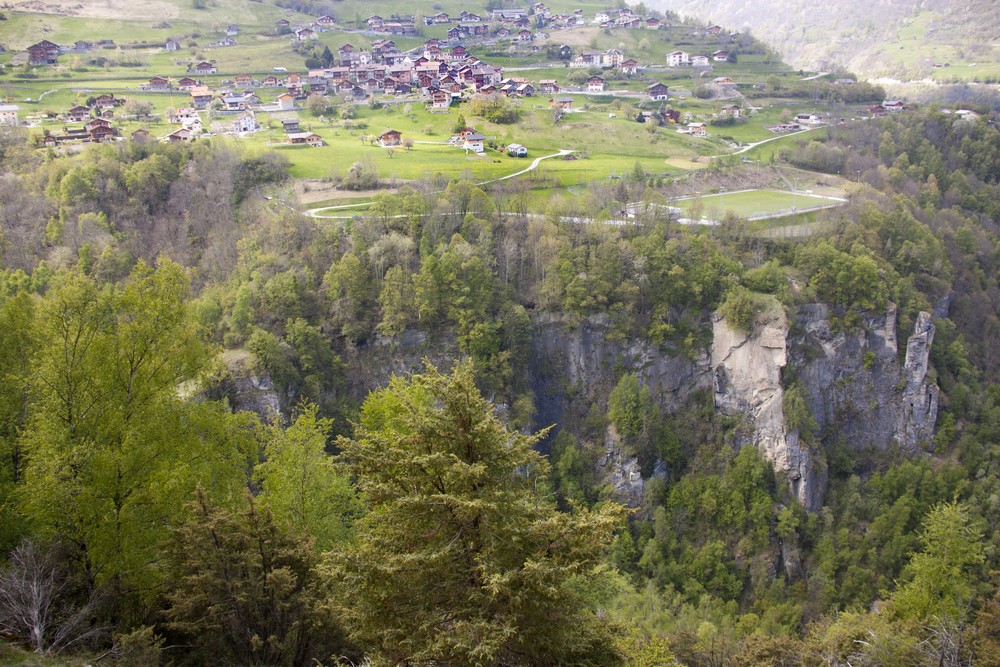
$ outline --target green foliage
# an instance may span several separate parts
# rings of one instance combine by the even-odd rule
[[[349,480],[335,467],[333,459],[324,451],[333,420],[318,418],[316,405],[303,404],[295,421],[287,429],[275,424],[270,427],[263,454],[264,460],[255,467],[254,476],[261,489],[260,500],[274,515],[278,522],[286,524],[297,534],[310,536],[314,540],[316,551],[325,551],[348,538],[351,525],[361,509]]]
[[[925,518],[921,535],[922,550],[914,555],[902,572],[906,581],[892,598],[893,610],[903,618],[914,618],[927,622],[937,619],[946,619],[960,622],[969,614],[972,602],[976,595],[976,585],[982,574],[980,570],[985,558],[983,543],[983,530],[972,516],[968,507],[960,503],[945,503],[934,508]]]
[[[476,93],[469,102],[470,112],[474,115],[481,117],[490,122],[500,124],[509,124],[517,122],[520,116],[519,106],[510,98],[500,93],[488,94]]]
[[[270,665],[301,665],[346,649],[328,612],[323,607],[323,587],[315,570],[316,558],[310,537],[291,531],[275,521],[268,509],[262,509],[248,494],[236,512],[213,506],[201,487],[173,533],[169,553],[171,572],[168,609],[169,627],[194,643],[194,652],[203,662]]]
[[[594,513],[583,510],[561,515],[537,493],[536,482],[544,482],[548,465],[531,447],[539,437],[507,432],[474,385],[471,365],[463,364],[449,376],[432,369],[406,379],[395,377],[387,389],[372,394],[364,404],[355,438],[338,442],[370,510],[358,523],[357,540],[345,552],[330,554],[329,571],[348,594],[338,606],[350,633],[386,661],[446,661],[467,664],[490,664],[503,660],[527,665],[554,661],[614,665],[623,659],[611,643],[610,634],[572,584],[578,576],[594,576],[603,547],[623,520],[624,509],[610,503]]]
[[[148,593],[163,575],[153,564],[170,517],[179,510],[174,498],[191,492],[199,481],[226,499],[246,482],[245,469],[250,447],[246,415],[223,415],[211,404],[184,403],[178,396],[179,386],[197,376],[211,351],[201,340],[185,306],[189,278],[180,266],[164,260],[155,270],[140,262],[124,287],[102,289],[90,279],[75,273],[65,275],[43,300],[38,313],[39,352],[34,366],[36,402],[21,441],[28,460],[19,497],[22,510],[44,534],[65,536],[80,546],[101,583],[114,583]]]

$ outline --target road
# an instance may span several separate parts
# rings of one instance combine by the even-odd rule
[[[744,153],[760,145],[780,139],[805,133],[816,129],[823,126],[817,126],[808,128],[795,132],[781,134],[756,142],[749,144],[737,151],[721,155],[709,156],[712,158],[719,158],[728,157]]]
[[[534,159],[528,167],[519,171],[497,178],[477,183],[476,185],[480,186],[510,179],[530,172],[536,169],[543,160],[569,155],[576,151],[564,149],[560,149],[557,153],[539,157]],[[334,219],[346,217],[345,216],[327,215],[321,213],[328,211],[334,211],[367,206],[374,202],[362,202],[335,206],[323,207],[306,210],[304,214],[309,217],[318,218]]]

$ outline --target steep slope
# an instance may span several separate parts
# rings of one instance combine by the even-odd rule
[[[962,3],[951,3],[946,0],[834,0],[820,4],[803,0],[722,0],[709,4],[687,0],[653,0],[656,8],[717,23],[733,30],[749,30],[779,50],[787,62],[799,67],[826,69],[841,66],[866,76],[891,76],[910,79],[927,77],[940,65],[977,67],[988,78],[993,70],[985,65],[1000,63],[1000,45],[996,38],[996,7],[992,0],[972,0]],[[976,72],[969,71],[969,78],[976,77]]]

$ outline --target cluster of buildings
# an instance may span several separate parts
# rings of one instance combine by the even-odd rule
[[[635,59],[627,58],[622,50],[615,48],[600,52],[582,52],[571,59],[568,65],[572,68],[597,68],[618,70],[627,75],[634,75],[638,70],[638,63]]]
[[[676,50],[667,54],[666,59],[666,63],[668,67],[711,67],[713,62],[727,62],[731,55],[729,51],[723,50],[717,50],[709,55],[693,55],[681,50]]]

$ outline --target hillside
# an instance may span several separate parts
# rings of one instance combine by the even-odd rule
[[[940,81],[961,80],[995,81],[1000,73],[1000,47],[995,38],[996,5],[990,0],[972,0],[966,3],[951,3],[944,0],[835,0],[824,3],[813,3],[802,0],[748,2],[744,0],[724,0],[709,4],[686,0],[656,0],[651,4],[658,9],[671,11],[720,24],[734,30],[750,30],[779,50],[787,62],[800,67],[826,69],[839,66],[869,77],[887,76],[907,80],[930,78]]]

